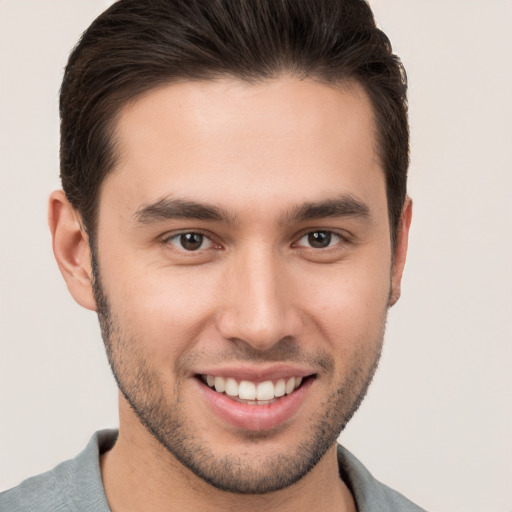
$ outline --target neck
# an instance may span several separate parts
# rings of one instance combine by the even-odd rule
[[[330,448],[314,469],[299,481],[287,488],[269,494],[251,495],[234,494],[214,488],[187,469],[171,454],[134,418],[124,421],[121,414],[121,426],[118,439],[115,446],[101,457],[101,472],[107,498],[112,512],[128,512],[146,510],[159,511],[179,510],[184,512],[193,511],[262,511],[297,512],[314,510],[352,512],[356,509],[350,492],[339,476],[335,444]]]

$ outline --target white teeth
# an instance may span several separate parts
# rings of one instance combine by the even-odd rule
[[[225,381],[225,393],[229,396],[234,396],[232,397],[238,396],[239,392],[239,386],[235,379],[233,378],[227,378]]]
[[[277,397],[281,397],[285,395],[286,389],[286,383],[284,379],[279,379],[276,384],[275,387],[275,396]]]
[[[275,383],[269,380],[256,384],[250,381],[243,380],[239,383],[233,378],[225,378],[217,376],[207,375],[203,377],[209,387],[213,388],[220,393],[225,393],[231,397],[237,397],[242,400],[247,400],[247,403],[263,405],[268,403],[275,399],[291,393],[300,386],[303,377],[291,377],[287,380],[283,379],[279,379]]]
[[[217,376],[217,377],[214,378],[214,382],[215,390],[220,393],[224,392],[225,390],[225,379]]]
[[[264,381],[266,382],[259,383],[256,390],[256,397],[258,401],[272,400],[275,396],[275,389],[274,384],[270,381]]]
[[[254,383],[245,380],[240,382],[239,386],[239,390],[238,394],[239,398],[247,400],[255,400],[257,396],[256,387]]]
[[[295,388],[295,379],[296,378],[292,377],[291,378],[290,377],[286,383],[286,386],[285,391],[286,389],[286,394],[290,394]]]

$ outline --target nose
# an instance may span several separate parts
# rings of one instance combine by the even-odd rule
[[[300,311],[294,301],[293,280],[289,270],[279,256],[260,248],[257,250],[249,250],[237,256],[226,271],[223,292],[225,299],[218,317],[218,329],[223,337],[233,341],[244,342],[259,350],[268,350],[284,339],[298,338],[301,327]]]

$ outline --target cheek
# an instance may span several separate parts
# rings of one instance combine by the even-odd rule
[[[316,329],[322,331],[324,337],[339,349],[345,351],[351,351],[365,344],[379,343],[381,337],[386,315],[390,288],[390,270],[381,264],[377,265],[341,266],[337,268],[332,268],[322,276],[316,275],[314,279],[308,280],[303,297],[304,304],[309,304],[307,311]]]
[[[111,305],[112,312],[115,316],[123,337],[136,338],[139,345],[143,346],[147,354],[153,352],[160,357],[172,356],[177,357],[184,351],[190,349],[209,318],[214,304],[214,298],[212,278],[198,272],[190,271],[179,271],[162,268],[158,270],[148,268],[143,271],[123,272],[124,279],[118,270],[110,275],[110,279],[105,279],[105,286]]]

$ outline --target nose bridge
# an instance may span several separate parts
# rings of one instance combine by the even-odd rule
[[[242,340],[256,348],[262,350],[268,349],[285,337],[296,336],[299,323],[299,319],[291,301],[291,290],[286,271],[280,258],[276,251],[267,244],[255,244],[236,255],[235,260],[231,262],[230,268],[226,281],[226,299],[220,318],[220,331],[225,338]]]

